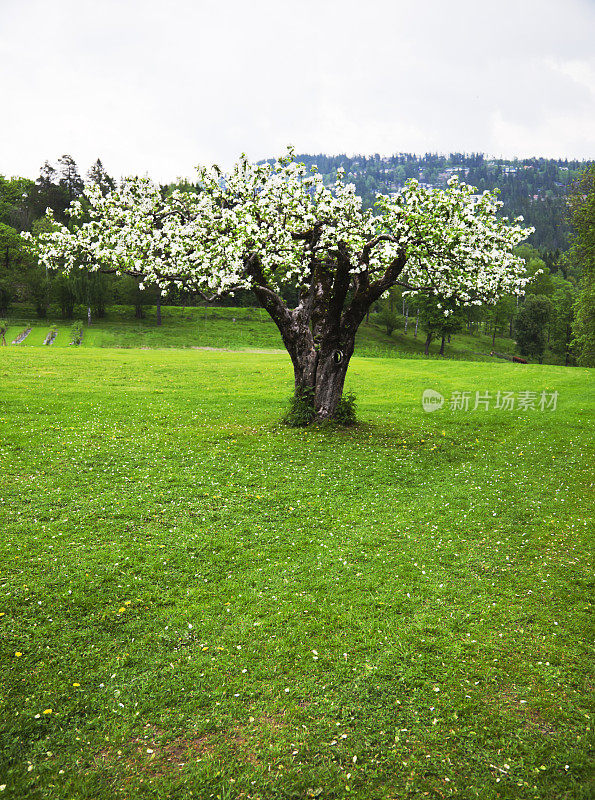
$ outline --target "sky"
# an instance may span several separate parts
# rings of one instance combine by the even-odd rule
[[[36,177],[45,159],[55,163],[64,152],[73,156],[83,174],[98,156],[113,177],[144,173],[161,182],[192,176],[194,165],[217,163],[227,170],[243,151],[254,160],[282,154],[290,143],[298,153],[363,154],[478,152],[505,158],[537,156],[595,159],[595,0],[291,0],[0,0],[0,175]]]

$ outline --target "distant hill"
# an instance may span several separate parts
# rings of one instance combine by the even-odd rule
[[[477,187],[479,194],[487,189],[500,189],[500,199],[504,202],[503,213],[509,216],[522,215],[527,223],[537,229],[528,242],[543,252],[568,249],[568,227],[565,217],[565,196],[569,185],[590,162],[536,158],[517,160],[491,159],[480,153],[465,154],[453,152],[447,156],[429,153],[422,156],[406,153],[400,153],[387,157],[358,155],[351,157],[344,155],[337,156],[301,154],[296,157],[308,166],[316,165],[327,183],[334,181],[338,167],[344,167],[349,181],[354,183],[367,208],[372,206],[377,193],[387,194],[398,190],[410,177],[430,186],[445,186],[448,179],[455,173],[463,180]]]

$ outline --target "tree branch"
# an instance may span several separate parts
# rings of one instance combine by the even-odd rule
[[[271,287],[265,276],[259,259],[256,254],[252,254],[245,259],[244,266],[246,272],[253,282],[251,287],[256,296],[261,304],[276,323],[283,337],[285,337],[285,332],[291,323],[291,313],[284,301]]]
[[[341,330],[347,334],[354,334],[372,304],[386,291],[395,284],[407,261],[406,251],[402,250],[389,265],[382,277],[371,283],[366,271],[360,275],[365,275],[357,287],[352,301],[349,306],[344,312],[341,319]]]

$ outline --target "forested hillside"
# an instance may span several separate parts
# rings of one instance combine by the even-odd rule
[[[353,156],[339,155],[335,156],[302,154],[297,157],[309,166],[315,165],[330,183],[335,177],[338,168],[343,167],[367,207],[373,206],[377,193],[389,193],[397,191],[408,179],[414,178],[429,186],[443,186],[454,173],[467,183],[477,187],[478,193],[498,188],[504,205],[503,212],[510,216],[523,215],[527,223],[537,229],[528,242],[543,253],[548,267],[552,265],[556,250],[564,251],[568,248],[568,224],[565,218],[565,199],[569,186],[587,166],[587,162],[538,158],[519,160],[490,159],[480,153],[467,154],[453,153],[447,156],[429,153],[422,156],[406,153],[399,153],[388,157],[359,155]]]

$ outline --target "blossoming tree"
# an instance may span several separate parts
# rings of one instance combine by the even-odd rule
[[[71,225],[44,233],[34,242],[41,265],[71,271],[76,268],[133,275],[141,286],[157,285],[164,291],[172,284],[195,291],[208,300],[242,288],[251,290],[276,324],[293,363],[296,395],[312,405],[312,418],[319,421],[333,417],[341,396],[359,325],[373,303],[396,284],[411,293],[430,293],[445,300],[445,315],[453,302],[464,305],[496,302],[503,294],[520,293],[527,281],[523,262],[512,251],[532,231],[496,215],[501,203],[488,191],[477,198],[472,187],[451,178],[446,189],[429,189],[412,180],[398,194],[378,197],[375,211],[362,209],[361,200],[340,172],[334,186],[326,186],[316,170],[310,172],[289,153],[272,164],[253,165],[243,156],[230,174],[224,176],[218,168],[199,168],[199,193],[176,191],[165,197],[147,178],[129,178],[105,196],[94,186],[87,187],[85,205],[76,200],[70,207]],[[292,308],[283,300],[283,286],[297,287],[298,303]]]

